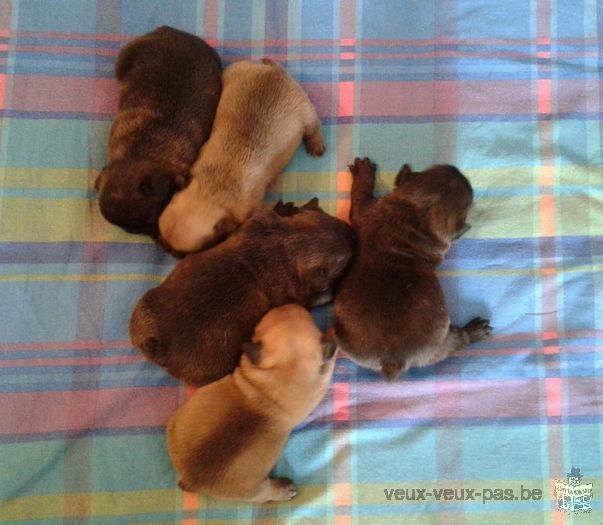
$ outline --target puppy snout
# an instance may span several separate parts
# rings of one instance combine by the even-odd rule
[[[188,253],[180,251],[173,249],[170,244],[159,234],[156,238],[157,244],[166,251],[170,253],[174,258],[180,259],[184,258]]]

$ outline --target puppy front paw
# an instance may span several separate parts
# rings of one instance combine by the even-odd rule
[[[349,165],[348,167],[354,178],[361,176],[366,176],[370,177],[374,179],[376,172],[376,164],[371,161],[368,157],[363,158],[365,159],[355,158],[354,164]]]
[[[274,501],[288,501],[297,495],[297,488],[291,479],[285,477],[281,477],[273,480],[275,489]]]
[[[464,326],[463,329],[466,333],[470,339],[470,343],[476,342],[487,338],[492,332],[492,328],[489,323],[489,320],[483,319],[477,316]]]

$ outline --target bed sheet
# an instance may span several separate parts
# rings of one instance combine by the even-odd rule
[[[603,10],[597,0],[444,0],[440,1],[340,0],[177,1],[173,0],[0,0],[0,522],[58,524],[183,523],[424,524],[603,524],[603,390],[602,347],[603,335],[602,66]],[[300,81],[319,110],[325,132],[328,153],[316,160],[300,149],[266,199],[302,202],[317,194],[326,211],[347,218],[350,182],[347,165],[356,156],[369,156],[379,165],[378,191],[386,192],[402,162],[420,170],[434,163],[455,163],[470,179],[476,191],[470,230],[453,248],[439,272],[453,322],[462,323],[477,315],[492,319],[493,336],[433,367],[412,371],[391,384],[340,355],[329,394],[303,425],[295,430],[275,471],[296,480],[300,494],[290,503],[257,507],[220,502],[180,492],[164,445],[164,425],[185,395],[184,388],[132,348],[127,336],[128,317],[139,297],[168,273],[175,261],[145,239],[126,234],[102,220],[92,183],[106,160],[105,147],[119,92],[112,72],[118,49],[129,39],[165,23],[198,34],[214,44],[226,62],[272,56]],[[570,495],[576,484],[592,487],[592,500]],[[323,329],[332,315],[327,306],[313,312]]]

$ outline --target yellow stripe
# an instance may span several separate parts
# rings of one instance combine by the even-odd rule
[[[89,508],[90,516],[106,516],[133,515],[145,513],[166,513],[177,512],[181,501],[180,490],[175,489],[136,491],[108,493],[80,493],[31,496],[10,500],[3,501],[0,516],[0,522],[13,521],[27,521],[63,517],[85,517],[80,515],[81,509]]]

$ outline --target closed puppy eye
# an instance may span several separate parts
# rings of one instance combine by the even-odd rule
[[[153,192],[153,190],[151,186],[147,181],[143,182],[139,185],[139,190],[141,194],[148,197],[152,196]]]

